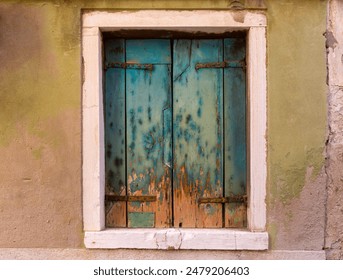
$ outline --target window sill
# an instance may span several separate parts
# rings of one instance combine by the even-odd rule
[[[101,231],[86,231],[84,240],[86,248],[121,249],[169,249],[224,250],[268,250],[268,232],[252,232],[244,230],[220,229],[168,229],[108,229]]]

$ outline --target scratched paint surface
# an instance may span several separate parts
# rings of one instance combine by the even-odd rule
[[[246,194],[247,176],[246,167],[247,163],[246,146],[246,101],[245,78],[245,69],[240,67],[224,68],[224,96],[225,104],[224,108],[225,112],[225,172],[225,196],[236,195],[242,195]],[[246,204],[230,203],[225,205],[225,227],[246,227]],[[245,40],[240,38],[229,38],[224,40],[224,60],[245,61]]]
[[[223,69],[206,68],[197,70],[195,68],[196,63],[219,62],[223,60],[222,40],[174,40],[173,84],[174,140],[174,227],[222,227],[222,204],[198,204],[198,199],[202,197],[221,197],[223,193],[223,173],[222,144],[223,106],[222,99]]]
[[[121,195],[126,195],[125,179],[126,177],[125,171],[126,161],[125,149],[126,151],[126,140],[125,133],[126,129],[125,118],[125,69],[114,68],[106,69],[105,76],[106,81],[105,90],[105,132],[106,162],[105,166],[106,178],[106,194]],[[109,227],[126,227],[126,202],[121,201],[115,202],[106,201],[106,225]],[[105,45],[105,53],[106,63],[125,62],[125,40],[109,40]]]
[[[127,61],[138,63],[149,63],[153,62],[153,70],[149,71],[137,69],[126,69],[126,95],[127,99],[126,103],[127,109],[126,116],[128,124],[127,131],[127,139],[128,145],[127,149],[128,195],[157,195],[157,202],[130,202],[128,206],[128,212],[155,212],[156,227],[165,227],[170,226],[171,213],[170,208],[170,197],[171,185],[170,176],[171,172],[168,166],[164,165],[164,137],[163,139],[164,126],[170,126],[170,124],[164,124],[164,109],[170,107],[170,45],[169,40],[128,40],[126,48],[127,50]]]
[[[142,196],[156,196],[156,202],[107,202],[107,226],[150,227],[229,227],[244,227],[246,223],[246,206],[238,203],[198,203],[199,198],[216,198],[225,196],[246,194],[246,147],[245,124],[245,70],[241,68],[196,68],[197,63],[219,63],[225,60],[245,60],[245,39],[231,39],[191,40],[187,39],[177,40],[156,39],[136,40],[108,40],[105,47],[106,62],[119,62],[136,63],[137,67],[110,68],[106,70],[106,170],[108,193],[117,195]],[[153,64],[152,70],[141,69],[138,64]]]

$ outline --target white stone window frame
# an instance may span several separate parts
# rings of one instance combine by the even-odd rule
[[[200,249],[223,250],[268,250],[268,235],[266,231],[266,158],[267,154],[266,147],[266,29],[267,23],[265,13],[256,11],[236,11],[228,10],[222,11],[206,10],[178,11],[156,10],[142,10],[138,11],[94,11],[82,13],[82,47],[83,69],[82,101],[83,141],[83,205],[84,243],[87,248],[97,248],[164,249]],[[184,31],[189,32],[203,31],[214,33],[221,33],[229,31],[243,30],[247,32],[247,104],[248,190],[247,229],[192,229],[178,228],[156,229],[105,228],[105,208],[104,204],[105,190],[105,157],[104,138],[102,33],[110,31],[128,30],[132,29]]]

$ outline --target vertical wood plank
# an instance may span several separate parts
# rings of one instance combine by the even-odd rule
[[[105,167],[106,181],[105,190],[106,194],[121,195],[126,195],[125,176],[125,168],[126,164],[125,149],[126,144],[125,137],[125,69],[111,68],[107,68],[105,76],[105,92],[104,96],[105,110]],[[118,202],[106,201],[106,227],[126,227],[126,202]],[[105,41],[105,63],[125,62],[125,40],[114,39]]]
[[[126,109],[127,127],[127,173],[128,195],[153,195],[157,197],[157,202],[128,202],[128,208],[129,216],[128,225],[131,227],[167,227],[171,226],[171,170],[168,166],[164,164],[164,134],[167,132],[165,126],[171,127],[171,123],[165,123],[165,109],[170,107],[171,90],[170,57],[170,45],[169,40],[127,40],[127,61],[138,63],[150,63],[154,61],[153,70],[131,69],[126,69],[126,91],[127,105]],[[144,223],[138,219],[145,219]],[[131,214],[133,213],[146,213],[144,214]]]
[[[246,77],[244,68],[225,68],[224,73],[224,99],[225,104],[224,108],[225,124],[224,128],[225,130],[225,196],[236,195],[245,195],[247,190],[247,167],[246,136]],[[247,215],[246,205],[238,203],[230,203],[225,205],[225,227],[246,227]],[[245,38],[228,38],[224,40],[224,60],[245,60]]]
[[[198,63],[221,62],[223,58],[222,40],[175,40],[173,50],[173,112],[174,171],[174,227],[222,227],[222,205],[213,203],[203,204],[198,204],[198,199],[204,197],[221,197],[223,193],[222,127],[223,123],[222,99],[223,73],[222,69],[209,68],[196,70],[194,66]]]

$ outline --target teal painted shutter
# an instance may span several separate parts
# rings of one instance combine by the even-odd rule
[[[164,134],[167,127],[172,127],[165,118],[165,110],[170,108],[171,88],[170,74],[171,68],[170,40],[126,40],[126,62],[144,64],[149,63],[154,65],[152,70],[126,69],[126,108],[127,130],[127,187],[129,196],[156,196],[156,202],[128,202],[128,227],[171,227],[171,168],[164,164]]]
[[[222,40],[174,40],[173,84],[174,126],[174,223],[175,227],[222,227],[222,204],[198,204],[199,198],[208,197],[223,197],[223,160],[222,156],[223,146],[223,128],[223,69],[211,68],[195,70],[196,63],[219,62],[223,61],[223,51]]]
[[[228,197],[246,196],[246,120],[245,71],[240,62],[245,60],[245,40],[240,38],[198,40],[182,39],[178,40],[156,39],[134,40],[113,39],[105,41],[105,64],[109,66],[106,71],[105,96],[106,194],[106,226],[111,227],[193,227],[203,228],[226,227],[246,227],[246,204],[224,200]],[[197,67],[200,63],[210,63],[203,67]]]
[[[246,195],[247,191],[247,163],[246,140],[246,90],[245,86],[246,82],[245,70],[244,67],[239,67],[239,62],[235,67],[225,68],[224,73],[225,127],[225,148],[224,152],[225,156],[225,190],[224,195],[227,197],[238,195]],[[229,203],[225,205],[225,227],[246,227],[247,208],[245,203]],[[245,40],[240,38],[229,38],[224,40],[224,59],[227,60],[240,62],[245,60]]]
[[[104,96],[105,118],[105,164],[106,188],[105,192],[107,195],[126,196],[126,139],[125,135],[126,131],[125,114],[125,69],[121,68],[108,68],[105,73],[105,92]],[[125,201],[114,201],[106,200],[106,226],[111,227],[126,227],[126,216],[127,210]],[[108,40],[105,45],[105,65],[118,62],[125,62],[125,40]]]

